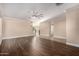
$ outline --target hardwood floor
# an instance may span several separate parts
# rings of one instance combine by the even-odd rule
[[[0,55],[3,56],[79,56],[79,48],[67,45],[63,43],[58,42],[51,40],[45,39],[39,38],[41,39],[36,38],[36,40],[32,38],[35,38],[32,36],[28,37],[26,37],[11,39],[5,39],[3,40],[1,45],[0,48]]]

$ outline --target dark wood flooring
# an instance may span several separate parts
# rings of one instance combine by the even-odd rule
[[[64,43],[57,42],[52,40],[45,39],[39,38],[41,39],[35,39],[37,40],[33,39],[32,35],[31,37],[26,37],[11,39],[5,39],[3,40],[1,45],[0,48],[0,55],[3,56],[79,56],[79,48],[67,45]]]

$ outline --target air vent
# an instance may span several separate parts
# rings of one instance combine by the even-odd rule
[[[59,6],[63,4],[64,3],[56,3],[56,6]]]

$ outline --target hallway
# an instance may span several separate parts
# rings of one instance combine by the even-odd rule
[[[60,4],[54,3],[36,3],[38,4],[32,3],[34,4],[30,3],[10,3],[12,4],[7,3],[4,3],[0,4],[0,56],[79,56],[79,3],[75,4],[76,3],[64,3]]]

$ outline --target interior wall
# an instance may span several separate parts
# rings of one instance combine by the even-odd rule
[[[2,31],[2,19],[0,17],[0,37],[1,39]]]
[[[66,19],[64,18],[58,18],[61,20],[55,21],[54,22],[54,37],[59,38],[66,39]]]
[[[78,6],[67,10],[66,11],[66,18],[67,22],[66,23],[67,35],[67,44],[73,45],[79,47],[79,10]]]
[[[42,37],[48,39],[50,34],[49,35],[50,30],[49,21],[44,21],[46,22],[42,22],[40,25],[40,37]]]
[[[2,41],[2,19],[0,17],[0,45]]]
[[[4,39],[11,38],[20,37],[25,36],[29,36],[33,34],[32,30],[32,26],[31,22],[27,20],[23,20],[14,18],[5,17],[4,20],[4,27],[3,31],[4,29],[3,37]]]
[[[53,25],[53,32],[51,38],[51,40],[63,43],[67,44],[66,43],[66,39],[67,41],[66,36],[66,18],[64,13],[52,19],[51,20],[51,25]]]

